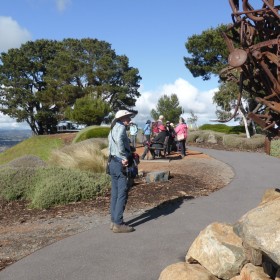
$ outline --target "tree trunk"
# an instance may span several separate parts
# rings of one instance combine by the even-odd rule
[[[251,138],[250,135],[248,127],[248,123],[246,118],[242,111],[243,110],[238,109],[239,114],[242,116],[243,122],[245,127],[246,135],[247,138]]]
[[[256,129],[256,127],[255,123],[252,119],[251,124],[253,131],[254,136],[257,132]]]

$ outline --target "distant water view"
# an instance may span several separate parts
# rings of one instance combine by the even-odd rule
[[[32,131],[30,130],[14,130],[0,129],[0,153],[13,146],[32,136]]]

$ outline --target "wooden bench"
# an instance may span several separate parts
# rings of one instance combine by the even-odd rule
[[[158,143],[158,142],[156,143],[162,145],[162,147],[155,147],[151,146],[148,148],[149,150],[160,151],[160,152],[163,151],[163,155],[161,156],[165,157],[166,155],[168,144],[169,136],[166,136],[164,142],[162,143]],[[149,157],[149,152],[148,155]]]

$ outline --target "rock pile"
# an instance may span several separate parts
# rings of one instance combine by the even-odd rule
[[[280,189],[268,189],[265,193],[260,204],[255,208],[245,214],[234,225],[220,223],[216,222],[209,225],[203,230],[199,234],[190,247],[186,255],[186,262],[182,262],[170,265],[163,270],[160,275],[159,280],[213,280],[217,279],[238,280],[267,280],[269,279],[280,280]]]

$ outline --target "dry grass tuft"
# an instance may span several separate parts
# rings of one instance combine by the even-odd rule
[[[105,171],[106,159],[104,155],[101,151],[101,144],[97,142],[86,140],[88,141],[84,141],[71,145],[67,146],[62,149],[58,150],[54,150],[51,155],[49,160],[50,164],[67,168],[83,170],[90,171],[97,173],[101,173]]]

